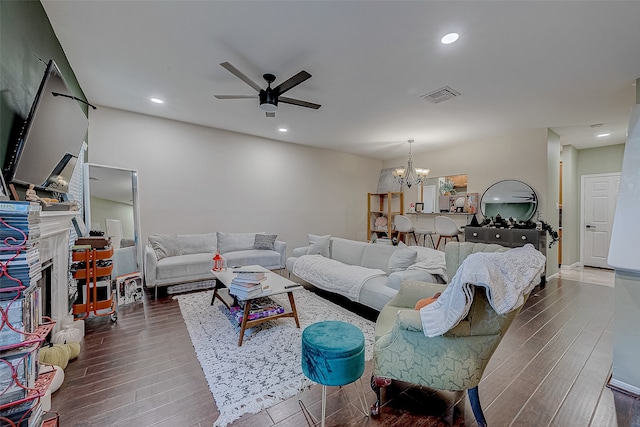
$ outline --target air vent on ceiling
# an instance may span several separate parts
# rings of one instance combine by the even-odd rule
[[[458,96],[461,94],[450,87],[446,86],[427,94],[420,96],[429,102],[436,103],[436,104]]]

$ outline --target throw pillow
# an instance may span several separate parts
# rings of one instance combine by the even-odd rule
[[[320,236],[311,234],[308,234],[308,240],[310,245],[307,250],[307,254],[318,254],[328,258],[330,255],[330,250],[329,250],[331,235]]]
[[[436,301],[441,294],[441,292],[438,292],[432,297],[427,298],[419,300],[416,304],[415,306],[415,310],[419,310],[424,307]]]
[[[400,242],[397,248],[391,255],[389,259],[388,265],[388,269],[390,273],[407,270],[406,269],[410,266],[415,262],[417,256],[417,252],[415,250],[411,249],[402,242]]]
[[[263,233],[235,233],[217,232],[217,249],[222,254],[229,252],[245,250],[251,250],[254,248],[255,236],[257,234],[265,234]]]
[[[261,250],[275,250],[274,245],[277,235],[267,234],[256,234],[254,242],[254,249]]]
[[[155,235],[151,235],[148,239],[157,256],[158,260],[168,257],[182,255],[182,253],[179,248],[176,235],[171,235],[157,234]]]

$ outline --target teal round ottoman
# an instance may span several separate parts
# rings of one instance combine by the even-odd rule
[[[306,377],[317,383],[323,385],[322,408],[322,425],[324,426],[326,407],[326,386],[343,386],[356,381],[361,377],[365,369],[364,350],[365,341],[363,332],[355,326],[341,321],[325,321],[311,324],[302,333],[302,370]]]

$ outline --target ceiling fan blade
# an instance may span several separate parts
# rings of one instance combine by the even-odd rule
[[[299,84],[310,78],[311,76],[308,72],[302,71],[285,81],[280,84],[273,89],[277,92],[275,93],[281,94],[289,90]]]
[[[276,117],[276,113],[274,112],[266,112],[266,117],[269,118],[274,118]]]
[[[291,98],[285,97],[279,97],[278,100],[279,102],[284,103],[300,106],[314,109],[318,109],[322,106],[321,105],[309,102]]]
[[[215,98],[220,99],[254,99],[258,98],[258,95],[214,95]]]
[[[224,62],[220,64],[220,65],[227,70],[246,83],[259,93],[262,89],[260,86],[244,74],[228,62]]]

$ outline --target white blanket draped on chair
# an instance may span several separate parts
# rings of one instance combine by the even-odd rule
[[[338,261],[318,255],[303,255],[296,260],[293,266],[293,273],[302,279],[313,283],[319,288],[340,294],[349,298],[357,301],[361,289],[365,281],[373,277],[382,276],[386,275],[385,271],[378,269],[373,269],[352,265],[348,265]]]
[[[481,286],[486,288],[488,301],[498,314],[505,314],[521,306],[524,302],[524,297],[538,284],[545,269],[546,258],[543,254],[534,248],[530,243],[522,247],[511,249],[505,252],[497,252],[489,253],[479,252],[468,256],[463,262],[442,295],[433,303],[422,308],[420,314],[424,332],[427,337],[442,335],[455,326],[466,316],[473,299],[474,291],[474,286]]]

